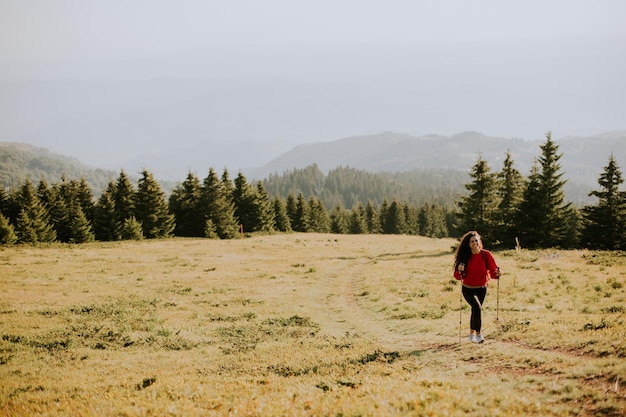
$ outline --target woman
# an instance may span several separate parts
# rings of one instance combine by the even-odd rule
[[[485,340],[481,333],[482,320],[481,315],[482,305],[487,292],[487,285],[490,278],[497,279],[500,277],[500,272],[491,253],[483,249],[480,235],[475,231],[470,231],[463,236],[455,254],[454,271],[454,277],[458,280],[462,280],[462,295],[471,307],[470,329],[469,340],[478,343],[483,343]]]

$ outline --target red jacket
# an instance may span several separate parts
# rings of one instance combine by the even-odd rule
[[[494,279],[498,279],[498,268],[492,255],[489,251],[482,249],[480,254],[472,254],[465,267],[465,269],[462,284],[473,287],[479,287],[486,286],[490,278]],[[454,276],[457,280],[461,279],[461,275],[458,270],[454,270]]]

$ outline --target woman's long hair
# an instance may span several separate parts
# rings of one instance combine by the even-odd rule
[[[469,231],[462,237],[460,242],[456,250],[455,257],[454,266],[454,270],[457,270],[459,264],[463,264],[467,265],[468,261],[471,256],[471,250],[469,242],[472,237],[477,237],[479,242],[480,249],[482,249],[482,242],[481,237],[477,231]]]

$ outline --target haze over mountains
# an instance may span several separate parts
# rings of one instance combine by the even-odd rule
[[[234,172],[241,170],[250,177],[261,179],[270,174],[316,163],[323,170],[346,166],[373,171],[403,171],[419,168],[452,168],[467,171],[480,155],[498,170],[506,150],[510,149],[520,171],[526,175],[544,137],[543,133],[537,137],[521,139],[489,136],[489,132],[435,132],[429,135],[413,135],[428,118],[439,118],[438,125],[445,126],[446,115],[414,101],[420,94],[413,89],[391,89],[357,83],[308,82],[268,78],[203,80],[161,79],[138,81],[20,81],[0,83],[0,141],[23,142],[75,158],[94,167],[117,170],[123,168],[132,173],[148,167],[159,179],[181,181],[189,170],[202,175],[212,166],[219,170],[225,167]],[[597,131],[586,137],[566,138],[554,131],[553,138],[562,144],[563,166],[573,180],[595,183],[598,174],[612,152],[619,163],[626,164],[626,138],[624,131],[608,132]],[[386,132],[385,126],[397,127],[393,132]]]

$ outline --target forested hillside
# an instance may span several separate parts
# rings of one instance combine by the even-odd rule
[[[435,203],[444,207],[452,207],[459,196],[464,190],[463,186],[469,179],[467,172],[447,169],[429,169],[390,173],[386,172],[372,173],[359,169],[344,167],[335,168],[324,174],[316,163],[305,168],[287,171],[281,175],[274,174],[262,182],[268,195],[279,195],[285,198],[290,194],[296,195],[301,192],[305,197],[315,196],[321,200],[328,209],[336,207],[351,208],[359,202],[364,205],[369,201],[376,206],[382,204],[385,199],[389,201],[396,199],[417,206]]]
[[[13,188],[21,186],[26,178],[30,178],[34,183],[42,179],[50,183],[57,182],[64,176],[69,179],[79,179],[84,178],[88,184],[96,190],[103,190],[109,181],[117,176],[114,171],[95,168],[84,165],[74,158],[52,153],[46,149],[36,147],[22,143],[0,142],[0,184],[4,187]]]
[[[28,177],[16,188],[0,187],[0,244],[53,242],[76,243],[105,240],[181,237],[233,238],[247,233],[304,232],[351,234],[371,233],[420,235],[432,237],[454,237],[467,230],[481,230],[492,247],[510,247],[517,241],[528,247],[578,247],[616,249],[626,249],[626,193],[619,188],[624,183],[618,161],[611,155],[592,195],[597,201],[580,209],[565,199],[564,186],[567,182],[559,162],[563,155],[548,132],[539,157],[528,177],[522,176],[509,152],[501,169],[492,169],[488,161],[479,158],[467,175],[451,171],[437,170],[400,174],[374,174],[350,168],[336,168],[326,175],[315,165],[250,183],[240,171],[233,181],[226,168],[220,178],[212,167],[204,180],[191,171],[184,180],[176,185],[168,197],[150,171],[143,170],[136,187],[122,169],[116,181],[111,180],[96,199],[88,182],[65,177],[51,184],[42,178],[36,185]],[[450,185],[459,180],[458,187]]]

